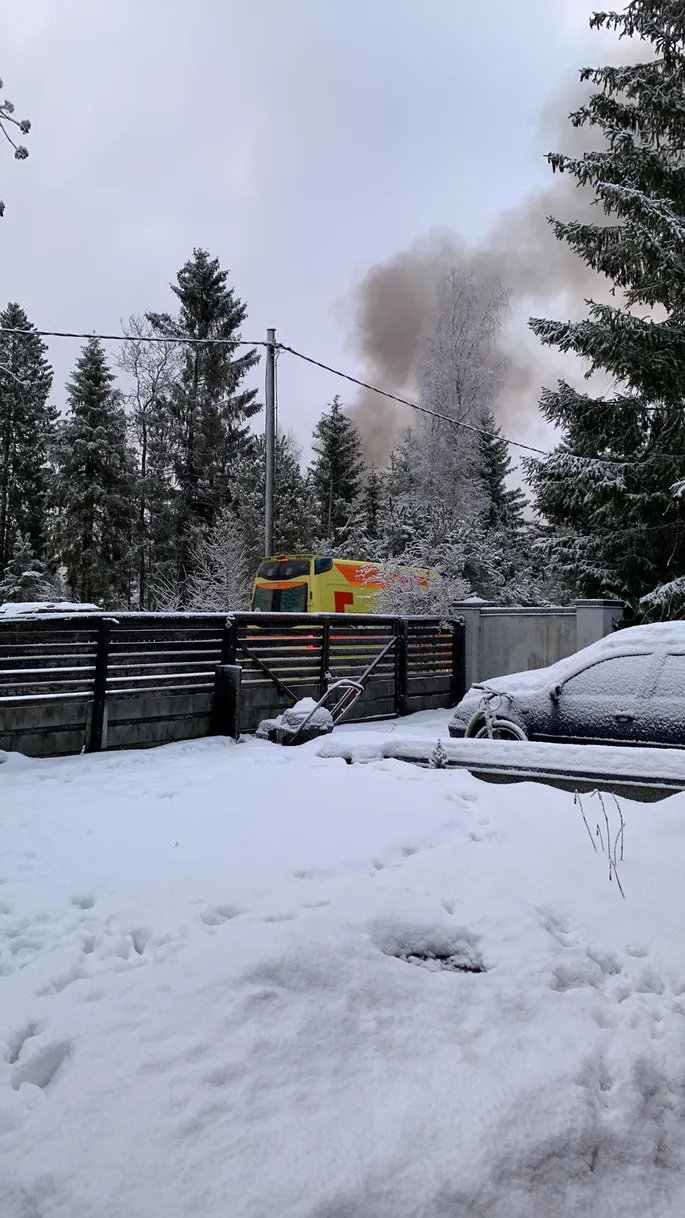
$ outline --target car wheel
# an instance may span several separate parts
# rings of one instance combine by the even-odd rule
[[[524,730],[517,724],[511,721],[494,719],[491,726],[492,738],[498,740],[508,740],[525,741],[528,739]],[[471,738],[480,739],[486,739],[490,738],[490,732],[486,723],[482,722],[475,732],[474,731]]]

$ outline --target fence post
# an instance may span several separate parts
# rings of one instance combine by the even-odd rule
[[[93,752],[100,751],[106,744],[104,736],[107,678],[112,623],[111,619],[102,618],[99,622],[94,674],[92,711],[90,729],[90,737],[87,752]]]
[[[237,647],[238,627],[235,618],[231,617],[226,617],[222,631],[221,650],[221,659],[220,661],[222,665],[232,665],[236,664]]]
[[[408,623],[407,619],[399,619],[395,624],[395,634],[396,638],[395,651],[395,713],[399,716],[405,716],[407,712],[408,684],[408,658],[409,636]]]
[[[330,618],[326,617],[323,624],[321,639],[321,656],[319,686],[319,698],[323,697],[326,692],[328,686],[327,679],[327,674],[330,662]]]
[[[450,705],[455,707],[466,693],[466,633],[464,619],[456,619],[451,622],[452,630],[452,664],[450,690]]]
[[[211,734],[230,737],[237,741],[240,735],[241,713],[242,671],[241,665],[228,665],[217,663],[215,667],[215,676],[211,723]]]

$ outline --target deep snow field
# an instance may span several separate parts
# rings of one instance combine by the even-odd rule
[[[597,798],[582,797],[587,826],[571,795],[531,784],[494,787],[457,771],[425,771],[391,760],[351,766],[317,756],[319,743],[288,749],[253,740],[239,745],[212,739],[153,750],[34,762],[10,754],[0,766],[0,1218],[468,1218],[681,1218],[685,1213],[685,795],[652,806],[620,801],[625,823],[623,862],[617,845],[618,879],[609,880],[605,818]],[[447,711],[390,724],[339,729],[335,737],[377,740],[412,736],[447,737]],[[620,824],[612,798],[605,800],[613,847]],[[423,956],[451,957],[449,969]]]

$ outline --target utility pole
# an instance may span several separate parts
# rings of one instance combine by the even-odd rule
[[[276,354],[275,329],[271,328],[267,330],[265,396],[265,467],[266,471],[265,484],[265,558],[272,557],[274,552],[275,479],[276,417]]]

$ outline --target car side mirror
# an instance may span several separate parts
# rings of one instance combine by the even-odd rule
[[[550,690],[550,697],[555,703],[559,699],[561,692],[561,685],[558,684]]]

